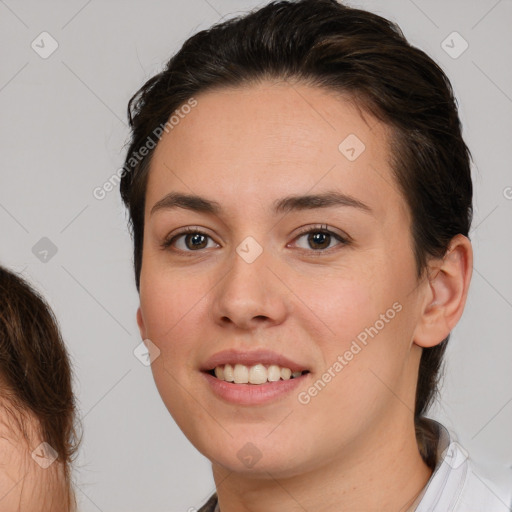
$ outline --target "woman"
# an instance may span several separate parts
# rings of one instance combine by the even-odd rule
[[[78,447],[75,400],[72,391],[72,376],[68,355],[53,313],[42,297],[21,277],[0,266],[0,441],[1,451],[0,474],[0,511],[5,512],[65,512],[76,511],[76,501],[71,486],[71,473],[70,462]]]
[[[217,491],[201,511],[407,511],[508,511],[488,482],[475,474],[465,452],[441,425],[424,416],[436,392],[438,372],[450,333],[463,313],[471,277],[472,250],[468,235],[472,214],[471,155],[463,140],[455,99],[447,76],[425,53],[409,45],[397,26],[374,14],[345,6],[333,0],[275,1],[245,16],[225,22],[192,36],[159,74],[150,79],[132,99],[129,108],[132,137],[121,183],[121,195],[129,211],[133,231],[135,275],[141,303],[136,315],[142,338],[153,352],[152,370],[159,393],[172,416],[194,446],[211,461]]]

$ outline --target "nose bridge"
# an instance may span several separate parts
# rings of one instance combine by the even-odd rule
[[[225,292],[232,295],[232,299],[241,300],[249,303],[251,301],[257,302],[261,305],[261,300],[269,286],[268,281],[268,270],[266,266],[269,262],[269,249],[260,244],[253,236],[248,236],[235,247],[230,259],[231,271],[226,275]]]
[[[216,320],[228,319],[241,326],[246,326],[257,317],[264,317],[276,321],[284,312],[283,296],[284,292],[280,287],[279,282],[267,266],[271,266],[271,258],[270,249],[265,248],[253,236],[248,236],[240,242],[228,259],[230,267],[228,271],[217,288],[217,296],[214,302]]]

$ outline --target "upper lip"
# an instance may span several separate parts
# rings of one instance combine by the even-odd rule
[[[226,364],[242,364],[248,366],[252,366],[259,363],[265,365],[277,365],[281,367],[289,368],[292,372],[309,370],[306,366],[296,362],[282,355],[275,352],[263,349],[248,351],[243,351],[232,349],[217,352],[206,361],[201,369],[203,371],[209,371],[218,366],[222,366]]]

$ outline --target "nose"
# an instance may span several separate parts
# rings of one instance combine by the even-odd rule
[[[223,327],[231,326],[244,330],[248,330],[264,326],[276,325],[283,322],[289,309],[289,292],[283,281],[286,281],[279,274],[278,265],[269,250],[264,250],[253,260],[254,254],[249,253],[255,250],[254,246],[241,244],[238,248],[239,252],[234,251],[226,261],[226,266],[222,271],[224,276],[213,290],[212,310],[214,321]],[[243,252],[248,247],[249,251]]]

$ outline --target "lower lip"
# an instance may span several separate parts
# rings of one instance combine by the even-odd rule
[[[299,377],[287,380],[281,380],[258,385],[250,384],[237,384],[221,380],[205,372],[201,372],[215,394],[227,402],[242,405],[256,405],[269,403],[283,398],[301,385],[309,374],[305,374]]]

